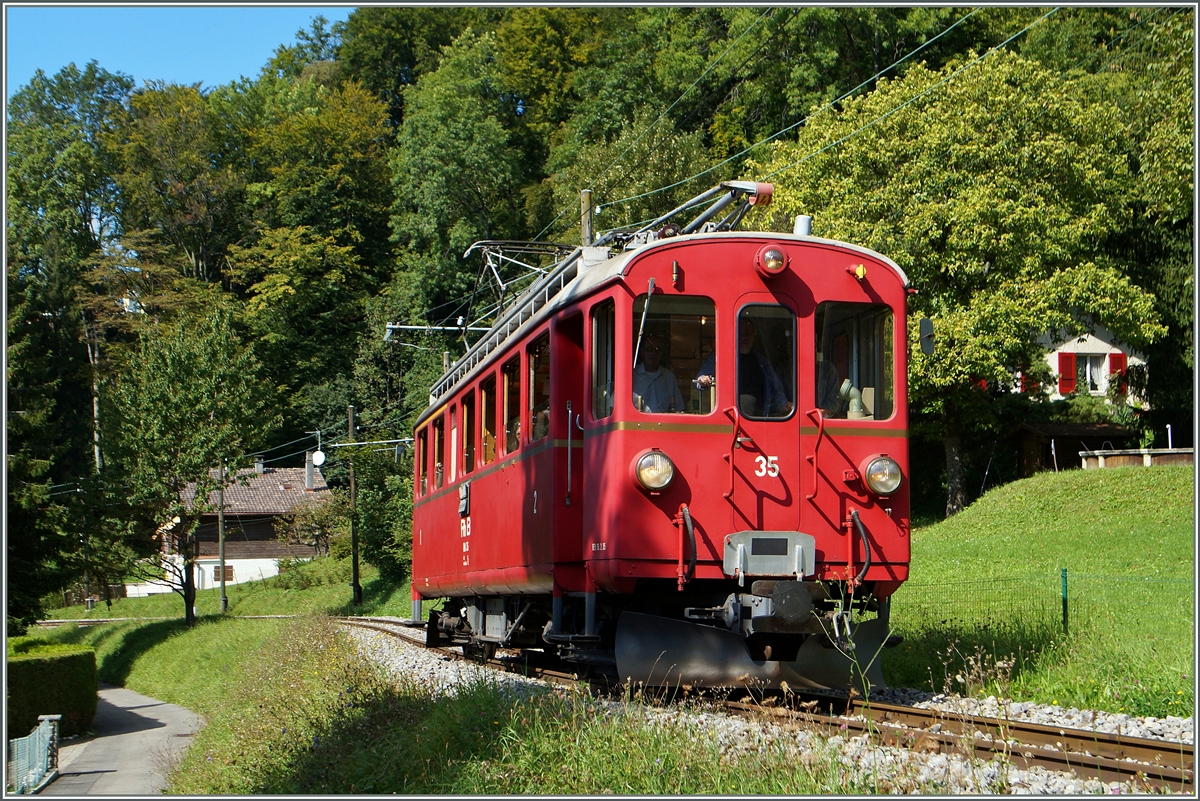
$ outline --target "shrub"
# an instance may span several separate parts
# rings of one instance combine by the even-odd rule
[[[86,733],[96,712],[98,683],[95,651],[90,648],[67,645],[49,645],[31,639],[19,645],[23,651],[10,654],[7,661],[8,684],[6,713],[9,731],[13,736],[22,736],[36,727],[39,715],[61,714],[60,735],[67,736]]]

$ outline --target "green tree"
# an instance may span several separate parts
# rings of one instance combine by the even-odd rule
[[[816,232],[868,246],[896,258],[920,292],[909,302],[913,318],[929,314],[938,325],[938,351],[930,358],[916,352],[910,364],[909,397],[945,445],[948,482],[947,514],[960,510],[967,500],[962,480],[962,437],[965,429],[988,424],[992,410],[979,382],[1011,385],[1017,372],[1033,370],[1043,353],[1037,337],[1047,334],[1059,341],[1099,323],[1130,344],[1140,346],[1162,335],[1149,295],[1133,285],[1100,245],[1129,210],[1130,175],[1122,151],[1120,120],[1110,104],[1088,103],[1069,81],[1016,56],[996,54],[959,71],[912,68],[902,80],[884,83],[870,95],[810,121],[795,144],[777,147],[768,171],[776,175],[780,211],[786,214],[817,211]]]
[[[493,36],[466,33],[447,49],[439,68],[405,91],[407,112],[392,159],[394,199],[391,221],[400,267],[422,276],[420,308],[428,309],[471,296],[478,269],[463,262],[460,255],[476,240],[520,238],[523,233],[520,191],[525,182],[519,148],[511,138],[511,124],[515,114],[515,102],[500,83]]]
[[[348,539],[350,535],[349,502],[346,491],[335,488],[319,500],[309,500],[295,508],[293,514],[276,518],[275,529],[278,539],[286,544],[312,546],[318,554],[329,555],[331,551],[331,541]]]
[[[333,376],[349,375],[362,320],[361,308],[366,289],[361,279],[361,264],[350,247],[338,245],[332,236],[322,236],[305,225],[294,228],[283,227],[262,231],[253,246],[230,248],[230,274],[234,281],[247,286],[247,301],[242,316],[254,338],[254,347],[271,377],[290,396],[307,386],[323,384]]]
[[[195,535],[201,513],[211,510],[209,495],[219,484],[218,463],[225,459],[227,481],[232,481],[238,470],[248,464],[251,449],[259,445],[280,420],[272,411],[272,391],[258,378],[259,366],[251,351],[237,340],[229,310],[218,309],[202,319],[182,320],[158,330],[148,329],[141,335],[140,348],[118,386],[115,399],[121,418],[120,461],[130,500],[149,525],[144,531],[165,538],[166,551],[180,557],[171,575],[173,588],[183,597],[188,625],[193,624]]]
[[[112,178],[115,160],[108,139],[121,123],[132,84],[128,77],[107,72],[93,62],[81,70],[72,63],[51,78],[40,71],[8,103],[6,225],[8,448],[8,494],[9,622],[19,628],[42,615],[38,598],[62,587],[88,570],[88,554],[101,550],[99,540],[89,549],[91,539],[113,534],[113,529],[84,514],[77,490],[97,486],[93,475],[102,469],[100,402],[100,341],[87,276],[119,230],[117,194]]]
[[[1134,214],[1127,231],[1112,243],[1115,254],[1130,265],[1129,275],[1138,285],[1154,294],[1156,311],[1168,329],[1168,335],[1144,347],[1148,365],[1148,393],[1154,403],[1143,419],[1152,432],[1162,436],[1166,425],[1172,425],[1176,445],[1190,445],[1194,410],[1194,325],[1195,321],[1194,184],[1194,9],[1139,9],[1131,12],[1130,31],[1110,62],[1121,67],[1098,72],[1097,81],[1109,97],[1121,97],[1120,106],[1133,134],[1130,161],[1136,178]]]
[[[242,202],[244,177],[227,156],[221,129],[211,115],[208,96],[197,87],[154,82],[131,97],[131,120],[121,133],[122,170],[117,179],[123,203],[122,224],[127,231],[154,230],[187,257],[187,277],[206,282],[220,282],[228,244],[241,238],[244,222]]]
[[[25,627],[42,617],[41,597],[62,589],[78,576],[72,572],[71,555],[80,551],[85,532],[67,500],[91,470],[91,410],[87,359],[82,340],[82,319],[74,302],[74,276],[55,259],[53,242],[44,243],[37,270],[19,260],[10,261],[7,272],[6,470],[7,498],[6,534],[7,628],[10,636],[24,632]]]
[[[344,77],[359,81],[388,107],[391,125],[398,128],[404,117],[404,88],[415,84],[421,76],[437,69],[441,50],[469,27],[495,15],[493,10],[467,8],[405,8],[369,6],[353,10],[345,24],[338,58]]]
[[[341,45],[341,35],[346,23],[338,22],[331,26],[323,14],[313,17],[308,29],[297,30],[295,43],[278,47],[265,69],[280,77],[299,78],[314,75],[323,71],[336,74],[338,53]]]

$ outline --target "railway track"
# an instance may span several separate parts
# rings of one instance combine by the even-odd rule
[[[728,700],[724,702],[728,713],[812,728],[825,733],[868,737],[877,744],[931,753],[955,754],[986,760],[1002,760],[1021,768],[1039,767],[1108,782],[1133,782],[1149,789],[1194,793],[1194,745],[1043,725],[1019,720],[1008,720],[890,704],[869,702],[858,699],[849,701],[843,709],[826,712],[808,711],[788,705]],[[467,659],[458,648],[440,647],[426,648],[423,627],[397,618],[346,618],[340,619],[347,624],[387,634],[452,659]],[[558,683],[577,684],[583,679],[575,672],[536,663],[515,652],[500,652],[486,663],[493,668]],[[593,692],[611,695],[615,689],[604,682],[592,682]]]
[[[782,707],[727,701],[725,706],[733,714],[762,716],[797,723],[833,733],[868,736],[877,744],[933,753],[959,754],[986,760],[1004,760],[1020,768],[1040,767],[1104,781],[1139,782],[1149,789],[1165,789],[1177,792],[1194,792],[1194,748],[1191,744],[1136,738],[1116,734],[1069,729],[1016,720],[1005,720],[943,711],[853,700],[844,716],[804,712]]]

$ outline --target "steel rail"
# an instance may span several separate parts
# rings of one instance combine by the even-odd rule
[[[1149,740],[1101,732],[1093,732],[942,711],[859,701],[852,702],[845,717],[732,701],[725,704],[732,713],[749,716],[760,715],[787,720],[832,733],[845,733],[849,736],[867,736],[881,745],[989,760],[1004,760],[1020,768],[1038,767],[1106,781],[1139,781],[1147,787],[1182,792],[1194,792],[1194,746],[1172,741]]]

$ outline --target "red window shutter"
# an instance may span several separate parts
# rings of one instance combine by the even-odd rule
[[[1064,396],[1075,392],[1076,388],[1076,364],[1075,353],[1059,352],[1059,393]]]
[[[1118,388],[1119,392],[1123,393],[1127,392],[1127,383],[1125,374],[1127,363],[1127,359],[1126,354],[1120,352],[1110,353],[1109,362],[1109,370],[1110,376],[1118,376]]]
[[[1022,373],[1021,380],[1021,391],[1026,394],[1030,394],[1037,393],[1040,388],[1039,382],[1030,376]]]

